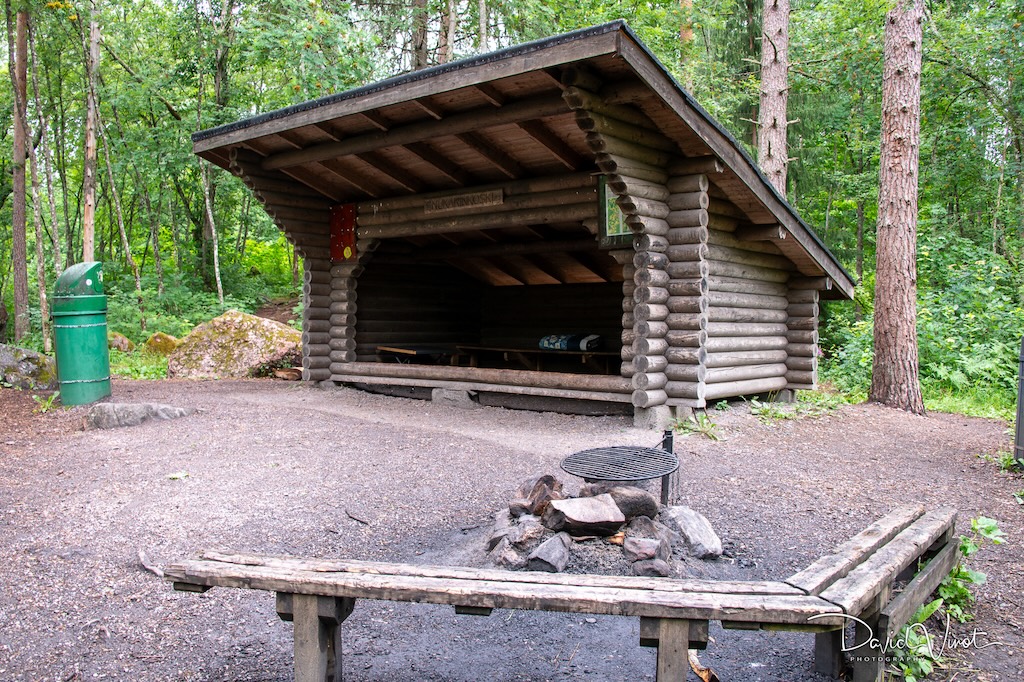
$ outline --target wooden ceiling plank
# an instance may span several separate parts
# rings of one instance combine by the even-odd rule
[[[324,180],[305,169],[297,168],[281,171],[286,175],[303,184],[336,202],[341,200],[343,194],[338,187],[329,184]]]
[[[488,106],[453,115],[438,121],[424,121],[398,126],[386,131],[352,137],[338,142],[321,144],[268,156],[262,163],[265,169],[277,169],[359,153],[390,146],[399,146],[443,136],[469,132],[492,126],[529,120],[567,112],[567,106],[559,96],[545,95],[513,102],[498,109]]]
[[[498,263],[502,270],[528,285],[559,284],[558,280],[537,267],[533,262],[522,256],[516,255],[504,255],[497,258]]]
[[[482,259],[467,261],[463,260],[451,261],[451,265],[474,278],[487,283],[492,286],[516,286],[525,284],[525,282],[517,278],[491,262]]]
[[[414,142],[405,145],[405,148],[435,168],[460,186],[467,186],[472,184],[472,179],[468,173],[442,155],[437,152],[425,142]]]
[[[525,169],[509,155],[490,143],[480,134],[473,132],[456,135],[458,139],[484,158],[510,178],[520,178],[526,175]]]
[[[367,195],[371,198],[376,198],[381,195],[380,190],[375,188],[360,177],[357,177],[356,174],[342,167],[336,162],[325,160],[317,164],[358,191]],[[294,169],[284,169],[290,174]]]
[[[537,142],[543,146],[560,162],[568,169],[574,170],[582,166],[584,162],[580,156],[562,140],[552,133],[542,122],[534,120],[520,121],[515,124]]]
[[[382,157],[378,155],[369,153],[356,154],[358,159],[369,165],[390,178],[405,189],[413,194],[417,194],[424,191],[427,187],[425,183],[411,173]]]

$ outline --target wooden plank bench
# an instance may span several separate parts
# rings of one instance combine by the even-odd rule
[[[639,617],[641,645],[657,647],[657,679],[662,682],[684,680],[689,666],[686,650],[706,647],[709,621],[719,621],[727,628],[816,632],[816,669],[836,675],[843,650],[841,633],[854,615],[871,627],[900,628],[915,600],[923,600],[940,578],[939,561],[950,544],[956,513],[948,508],[927,514],[919,508],[894,512],[787,581],[724,581],[516,572],[448,566],[425,566],[378,562],[309,559],[206,552],[199,558],[165,566],[165,576],[178,590],[200,592],[218,586],[275,591],[278,615],[293,622],[295,679],[301,682],[341,681],[340,625],[352,611],[357,598],[451,605],[459,614],[488,615],[495,608],[556,611]],[[930,576],[904,590],[900,598],[889,600],[892,582],[930,554],[935,555],[918,577]],[[880,661],[860,656],[854,667],[856,680],[881,679]]]

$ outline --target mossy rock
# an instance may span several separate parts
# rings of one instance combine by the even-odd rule
[[[58,389],[58,381],[56,364],[53,358],[31,350],[0,344],[0,384],[30,390],[41,390],[50,391]]]
[[[135,350],[135,344],[125,336],[117,332],[108,332],[108,348],[112,350],[117,350],[123,352],[131,352]]]
[[[301,366],[301,335],[299,331],[280,323],[232,310],[195,328],[168,357],[168,377],[195,378],[237,378],[268,375],[276,367]]]
[[[156,332],[144,343],[147,351],[165,356],[167,356],[171,353],[181,344],[181,340],[171,335],[161,332]]]

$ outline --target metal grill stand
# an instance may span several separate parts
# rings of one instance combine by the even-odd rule
[[[661,478],[661,503],[667,506],[670,486],[670,477],[679,467],[679,460],[672,451],[672,433],[668,431],[662,445],[668,449],[629,446],[614,446],[590,449],[571,454],[561,462],[561,468],[569,474],[583,478],[586,482],[605,481],[640,481]]]

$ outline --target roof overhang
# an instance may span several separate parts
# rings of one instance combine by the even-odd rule
[[[607,104],[633,107],[655,124],[659,132],[677,145],[679,157],[717,157],[721,171],[712,177],[716,190],[738,209],[751,231],[775,232],[774,242],[804,276],[821,278],[823,298],[853,298],[854,280],[779,192],[772,186],[740,144],[680,86],[622,20],[414,72],[193,134],[194,153],[242,176],[239,159],[244,159],[247,176],[269,188],[268,194],[302,196],[323,204],[373,201],[569,173],[596,172],[592,155],[564,97],[567,73],[586,74]],[[284,206],[281,215],[293,215],[297,208]]]

